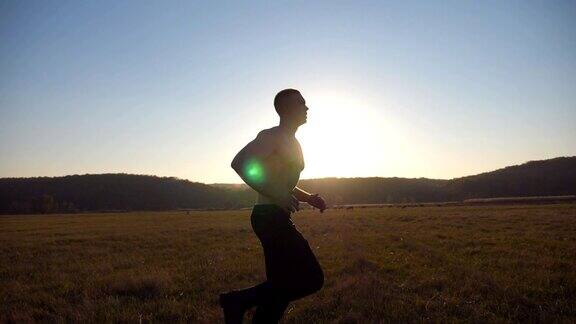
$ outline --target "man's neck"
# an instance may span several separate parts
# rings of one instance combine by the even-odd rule
[[[281,119],[279,126],[280,129],[287,134],[293,137],[294,137],[297,130],[299,126],[285,122],[284,123]]]

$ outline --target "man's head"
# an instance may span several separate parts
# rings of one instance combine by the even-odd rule
[[[281,120],[299,126],[306,123],[307,113],[308,107],[307,107],[304,99],[299,91],[294,89],[286,89],[277,93],[274,99],[274,103],[275,109],[279,116]]]

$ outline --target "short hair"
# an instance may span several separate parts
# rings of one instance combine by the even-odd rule
[[[299,94],[301,93],[297,90],[289,88],[290,89],[284,89],[277,93],[274,99],[274,105],[276,112],[280,115],[284,114],[281,110],[282,106],[281,105],[282,101],[284,100],[291,95],[295,94]]]

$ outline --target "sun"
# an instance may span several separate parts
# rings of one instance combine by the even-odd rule
[[[381,174],[387,163],[385,148],[396,146],[397,140],[394,136],[400,133],[396,130],[396,123],[392,122],[390,117],[385,115],[385,109],[379,107],[367,97],[363,98],[351,96],[345,93],[327,92],[320,94],[315,94],[306,99],[309,109],[307,123],[301,127],[297,135],[303,149],[305,160],[305,167],[301,178],[367,176]]]

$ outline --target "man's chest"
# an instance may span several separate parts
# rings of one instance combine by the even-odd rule
[[[291,169],[299,172],[303,170],[305,165],[304,164],[303,152],[299,143],[296,139],[284,139],[280,141],[279,140],[279,144],[276,148],[274,156],[275,160],[282,165]]]

